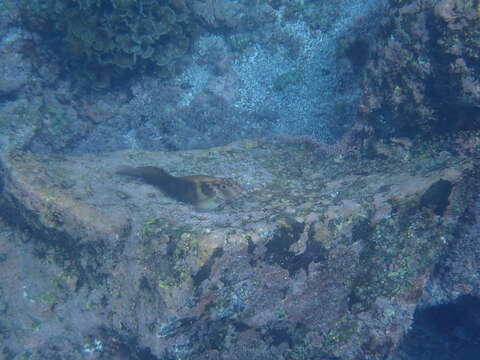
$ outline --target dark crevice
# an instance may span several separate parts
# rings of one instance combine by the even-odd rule
[[[396,359],[409,360],[477,360],[480,352],[480,299],[472,296],[464,296],[455,302],[431,307],[416,311],[411,329],[405,337],[398,350]]]

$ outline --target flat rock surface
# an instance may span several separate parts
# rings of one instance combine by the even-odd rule
[[[477,189],[474,185],[477,175],[470,159],[441,152],[391,151],[394,155],[373,159],[324,158],[315,153],[307,142],[250,140],[207,150],[176,152],[150,152],[134,151],[76,156],[38,155],[27,153],[11,153],[3,157],[2,210],[37,236],[35,261],[61,270],[61,281],[36,281],[37,293],[57,294],[42,301],[52,314],[61,313],[64,325],[76,317],[92,319],[62,332],[56,337],[31,346],[31,350],[40,360],[42,345],[54,343],[57,351],[77,359],[128,354],[134,358],[143,351],[159,358],[198,359],[320,359],[355,359],[385,355],[395,347],[409,326],[426,279],[453,239],[457,223]],[[232,178],[244,188],[236,199],[223,202],[216,208],[206,211],[170,198],[153,186],[114,173],[122,165],[138,166],[151,165],[160,167],[177,176],[200,174]],[[35,331],[54,333],[51,323],[40,318]],[[20,351],[12,339],[10,352]]]

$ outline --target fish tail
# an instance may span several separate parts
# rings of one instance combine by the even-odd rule
[[[148,183],[155,185],[160,185],[164,182],[172,181],[176,178],[161,168],[150,166],[135,167],[129,166],[120,166],[116,171],[117,174],[124,175],[132,177],[141,179]]]

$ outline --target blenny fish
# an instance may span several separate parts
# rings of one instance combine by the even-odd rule
[[[162,168],[151,166],[131,167],[133,166],[123,166],[116,170],[117,174],[123,175],[139,179],[146,183],[154,186],[158,188],[168,196],[178,201],[196,206],[198,209],[207,210],[215,208],[225,201],[230,200],[236,197],[241,193],[243,189],[237,182],[230,178],[223,178],[204,175],[195,175],[178,177],[170,174]]]

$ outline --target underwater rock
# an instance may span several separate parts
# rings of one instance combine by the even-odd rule
[[[2,75],[0,78],[0,103],[6,100],[13,99],[18,95],[16,93],[24,86],[27,84],[31,75],[31,69],[29,64],[18,53],[24,42],[22,38],[23,34],[19,31],[10,31],[9,33],[3,34],[4,36],[0,38],[0,71]]]
[[[391,2],[391,8],[387,13],[373,46],[363,74],[363,95],[359,110],[375,130],[376,135],[384,138],[421,135],[429,137],[432,133],[443,134],[454,131],[480,129],[480,37],[480,14],[478,3],[465,0],[442,0],[430,5],[421,0],[409,0],[407,1]]]
[[[132,354],[142,350],[153,358],[211,359],[219,356],[230,359],[274,358],[289,359],[301,356],[306,359],[331,358],[351,359],[384,357],[396,346],[410,326],[416,305],[421,299],[426,280],[454,240],[461,218],[478,190],[478,171],[471,158],[427,151],[369,159],[313,158],[309,143],[259,140],[247,140],[222,147],[184,152],[154,152],[132,151],[74,156],[44,155],[16,152],[2,156],[1,212],[36,235],[37,256],[44,264],[68,274],[69,297],[59,294],[48,311],[62,315],[65,324],[72,322],[72,317],[98,319],[66,328],[62,336],[39,341],[28,350],[39,355],[45,348],[73,355],[77,348],[104,357],[113,352]],[[244,187],[244,193],[214,209],[198,212],[194,206],[173,200],[151,185],[118,177],[114,170],[125,164],[132,166],[159,166],[175,176],[200,173],[232,178]],[[449,191],[442,191],[441,213],[432,199],[433,189],[447,182]],[[35,326],[36,332],[45,334],[52,323],[39,317]],[[40,281],[36,293],[49,292]]]

